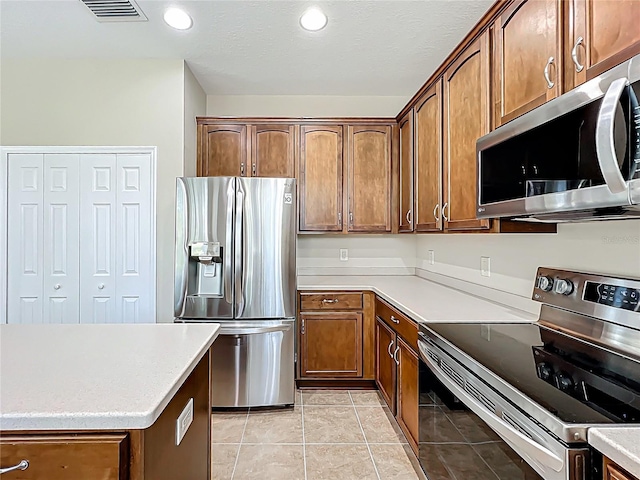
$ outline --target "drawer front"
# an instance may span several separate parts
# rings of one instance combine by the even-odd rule
[[[417,352],[418,350],[417,342],[418,338],[418,325],[416,323],[382,300],[376,297],[376,315],[400,335],[407,343],[407,344]]]
[[[363,296],[362,292],[347,293],[327,292],[300,293],[300,311],[321,310],[362,310],[363,306]]]
[[[7,468],[18,464],[23,460],[30,462],[26,470],[17,470],[7,474],[7,480],[34,480],[38,479],[57,480],[97,479],[104,480],[126,480],[128,476],[128,440],[126,434],[114,434],[110,435],[35,435],[3,436],[0,440],[0,468]]]

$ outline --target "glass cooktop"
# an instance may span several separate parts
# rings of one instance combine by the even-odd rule
[[[425,327],[435,332],[566,423],[596,424],[605,423],[640,423],[640,363],[536,324],[434,324]]]

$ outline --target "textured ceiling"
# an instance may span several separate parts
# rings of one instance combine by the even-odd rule
[[[185,58],[207,94],[300,95],[412,95],[492,4],[494,0],[351,0],[310,2],[293,0],[231,1],[205,0],[191,1],[137,0],[150,21],[142,23],[98,23],[79,0],[0,0],[0,53],[3,57],[90,58]],[[327,27],[318,33],[305,32],[298,26],[299,15],[311,5],[319,5],[330,18]],[[175,31],[163,23],[162,16],[167,6],[182,6],[194,18],[194,28],[185,32]]]

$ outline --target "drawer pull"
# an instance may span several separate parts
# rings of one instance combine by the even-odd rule
[[[401,323],[399,322],[401,321],[394,316],[392,314],[390,318],[393,323],[397,324]]]
[[[16,465],[12,467],[4,468],[0,468],[0,475],[3,474],[18,470],[25,470],[29,467],[29,463],[28,460],[23,460],[21,461]]]
[[[322,302],[324,304],[335,304],[339,302],[339,300],[337,299],[323,299]]]

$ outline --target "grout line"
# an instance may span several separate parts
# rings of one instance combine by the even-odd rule
[[[299,392],[300,398],[301,419],[302,425],[302,435],[303,457],[304,479],[307,480],[307,473],[306,450],[306,442],[304,424],[304,408],[302,391],[297,391],[296,396]]]
[[[242,434],[238,448],[238,450],[235,461],[234,466],[232,471],[231,480],[234,478],[237,465],[239,458],[240,453],[242,444],[244,440],[244,435],[246,430],[246,426],[247,426],[250,409],[248,409],[247,412],[244,425]]]
[[[379,473],[375,462],[367,439],[361,422],[359,418],[358,412],[350,392],[349,391],[349,395],[359,425],[368,451],[378,480],[382,480]]]

